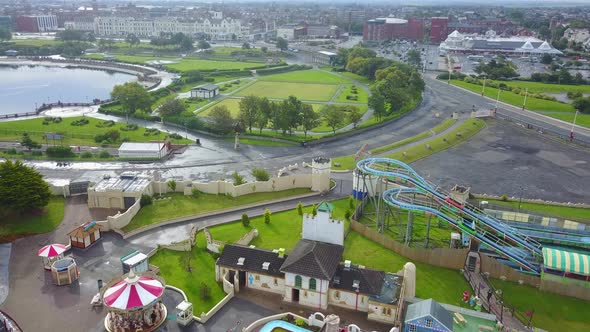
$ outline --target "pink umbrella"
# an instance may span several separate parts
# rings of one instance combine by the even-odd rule
[[[61,244],[53,244],[45,246],[38,251],[38,256],[51,258],[59,255],[66,251],[66,246]]]
[[[160,281],[146,276],[136,276],[132,270],[126,278],[118,282],[105,291],[103,298],[106,306],[117,309],[124,310],[130,310],[147,306],[163,295],[164,287]]]

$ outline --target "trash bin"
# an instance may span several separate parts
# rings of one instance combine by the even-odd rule
[[[102,279],[98,279],[97,284],[98,282],[98,290],[100,293],[100,291],[103,286],[103,281]]]

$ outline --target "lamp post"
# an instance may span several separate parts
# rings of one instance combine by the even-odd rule
[[[484,78],[482,88],[481,96],[484,96],[486,81],[486,77],[484,74]]]
[[[495,105],[495,110],[497,111],[499,100],[501,90],[499,87],[498,90],[497,97]]]
[[[523,103],[522,110],[524,111],[526,107],[526,102],[528,94],[528,88],[526,88],[525,91],[525,95]]]
[[[523,191],[524,190],[523,186],[519,186],[519,199],[518,212],[520,213],[522,201]]]
[[[570,133],[570,142],[573,141],[574,137],[574,130],[577,117],[578,113],[578,110],[576,110],[576,112],[574,116],[574,121],[573,119],[572,127]]]

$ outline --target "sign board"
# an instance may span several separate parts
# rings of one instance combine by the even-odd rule
[[[46,133],[46,139],[57,140],[63,140],[63,136],[59,134],[53,133]]]

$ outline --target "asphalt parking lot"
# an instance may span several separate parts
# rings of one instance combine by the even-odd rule
[[[487,127],[478,134],[466,142],[413,163],[412,166],[424,177],[448,190],[455,184],[470,186],[473,193],[483,193],[527,198],[586,203],[590,200],[590,193],[587,189],[590,185],[590,151],[575,145],[555,141],[535,132],[504,121],[496,120],[487,120]]]

